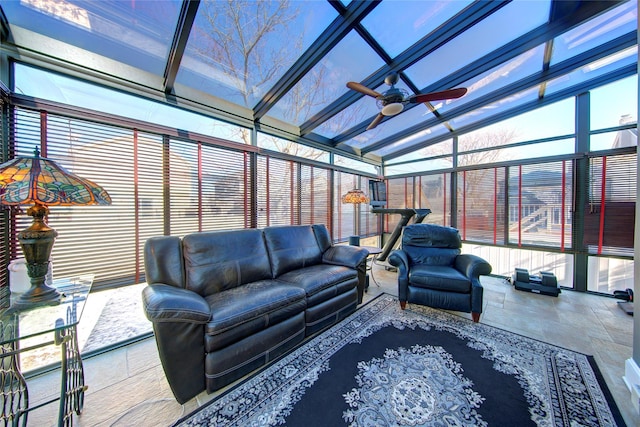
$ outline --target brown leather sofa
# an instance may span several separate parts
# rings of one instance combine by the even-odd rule
[[[143,305],[147,317],[152,323],[163,369],[176,400],[182,404],[204,390],[210,393],[238,379],[290,350],[310,335],[338,322],[352,312],[361,301],[364,288],[367,250],[353,246],[333,246],[325,225],[309,225],[194,233],[181,238],[172,236],[153,237],[145,244],[145,265],[147,285],[142,291]]]

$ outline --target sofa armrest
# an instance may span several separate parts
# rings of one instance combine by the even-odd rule
[[[211,316],[210,306],[203,297],[192,291],[164,284],[155,283],[147,286],[143,289],[142,294],[143,305],[145,313],[148,319],[153,322],[186,322],[200,324],[205,324],[210,320]]]
[[[472,254],[461,254],[456,257],[454,267],[470,279],[477,279],[481,275],[487,275],[491,273],[492,269],[491,265],[487,261],[480,257]]]
[[[329,248],[325,251],[322,258],[322,262],[327,264],[340,265],[356,269],[365,261],[369,253],[366,249],[357,246],[337,245]]]
[[[166,378],[177,402],[183,404],[201,392],[205,390],[205,361],[204,328],[211,315],[209,306],[205,300],[195,292],[165,284],[155,283],[145,287],[142,292],[143,305],[146,316],[152,322],[157,348]]]
[[[398,281],[398,297],[400,302],[407,301],[408,295],[409,277],[408,279],[409,267],[409,260],[406,252],[400,249],[398,249],[391,252],[387,260],[390,264],[398,269],[397,275]]]

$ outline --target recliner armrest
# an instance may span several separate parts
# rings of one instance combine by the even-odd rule
[[[165,284],[155,283],[147,286],[143,289],[142,294],[143,305],[146,316],[151,322],[184,322],[200,324],[206,323],[210,320],[211,316],[210,306],[203,297],[196,293],[186,289],[178,288]]]
[[[455,268],[467,277],[471,279],[477,278],[481,275],[487,275],[491,273],[492,269],[491,265],[487,261],[480,257],[472,254],[459,254],[456,258],[454,265]]]
[[[340,265],[356,269],[363,263],[369,254],[367,250],[357,246],[337,245],[329,248],[325,251],[322,257],[322,262],[327,264]]]
[[[406,252],[400,249],[392,251],[387,260],[388,260],[389,264],[402,270],[408,271],[409,261]]]
[[[406,302],[408,298],[409,276],[409,261],[407,253],[400,249],[398,249],[391,252],[387,259],[390,264],[398,269],[397,277],[398,283],[398,297],[401,302]]]

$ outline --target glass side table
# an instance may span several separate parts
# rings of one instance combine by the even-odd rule
[[[0,425],[27,426],[28,412],[59,400],[58,426],[71,426],[73,422],[73,412],[79,415],[82,411],[85,390],[83,366],[77,339],[77,325],[80,319],[93,282],[94,275],[83,275],[78,277],[54,280],[53,286],[63,295],[60,302],[54,305],[39,305],[32,307],[17,307],[13,305],[8,308],[0,310],[0,395],[2,399],[0,407]],[[30,407],[27,383],[21,371],[19,354],[54,344],[60,346],[61,380],[60,397]],[[33,337],[44,337],[44,342],[23,345],[34,341]],[[48,341],[48,335],[54,339]]]

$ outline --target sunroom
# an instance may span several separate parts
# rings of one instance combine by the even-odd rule
[[[52,206],[47,221],[59,233],[51,256],[54,278],[92,276],[94,294],[145,284],[144,245],[149,237],[281,225],[326,224],[335,244],[349,244],[350,236],[359,235],[362,245],[384,248],[401,218],[398,214],[372,212],[372,203],[341,203],[349,190],[360,189],[386,209],[430,209],[423,222],[458,228],[464,249],[490,261],[495,277],[510,278],[516,268],[553,272],[563,290],[612,297],[615,291],[639,290],[633,275],[637,187],[637,2],[527,1],[312,1],[234,2],[186,0],[130,1],[19,0],[1,3],[2,148],[0,163],[38,151],[75,174],[99,184],[112,198],[109,206]],[[1,208],[0,283],[9,295],[10,262],[23,256],[17,234],[32,223],[24,208]],[[634,321],[633,356],[624,363],[628,385],[640,384],[640,323]],[[423,98],[415,96],[466,87],[464,96]],[[390,89],[402,95],[396,111],[383,110]],[[106,343],[98,352],[137,338],[128,336]]]

